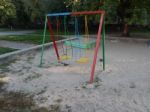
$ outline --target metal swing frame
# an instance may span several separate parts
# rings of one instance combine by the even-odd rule
[[[59,13],[47,14],[45,18],[45,23],[43,35],[42,48],[41,55],[40,66],[42,66],[43,58],[44,51],[44,47],[46,35],[47,26],[48,26],[49,32],[50,32],[53,45],[53,46],[55,50],[56,55],[58,62],[61,62],[60,57],[58,50],[58,49],[55,38],[54,33],[52,29],[50,18],[49,20],[48,17],[52,17],[67,16],[73,16],[90,15],[94,15],[99,14],[100,16],[100,20],[99,25],[98,32],[96,40],[96,48],[95,46],[93,61],[91,66],[91,70],[89,83],[93,83],[94,79],[95,67],[96,67],[98,52],[101,42],[102,44],[102,49],[103,65],[103,70],[105,70],[105,23],[104,21],[105,11],[99,10],[97,11],[91,11],[75,12],[71,12]],[[102,43],[101,41],[102,39]]]

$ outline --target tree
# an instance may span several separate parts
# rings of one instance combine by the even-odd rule
[[[132,24],[138,24],[136,23],[143,24],[145,23],[145,19],[143,19],[143,15],[145,15],[146,16],[149,11],[150,8],[150,4],[149,0],[66,0],[66,4],[68,5],[69,3],[71,9],[72,8],[76,8],[74,9],[78,11],[87,10],[95,10],[102,9],[106,11],[106,23],[108,23],[121,24],[123,27],[123,35],[125,36],[129,36],[129,31],[128,26]]]
[[[0,24],[4,23],[8,18],[14,18],[16,14],[16,10],[14,5],[13,5],[11,0],[1,0],[0,5]]]
[[[37,22],[38,23],[42,23],[43,19],[47,13],[54,12],[61,12],[65,11],[65,6],[63,2],[63,0],[58,0],[60,1],[54,0],[12,0],[15,5],[17,12],[17,21],[20,23],[24,23],[26,25],[30,24],[32,21],[32,23],[34,22],[36,27]]]
[[[44,10],[45,8],[43,4],[45,3],[40,0],[20,0],[23,2],[25,10],[24,8],[24,10],[28,15],[29,16],[31,21],[32,21],[36,20],[34,19],[37,18],[44,15]]]
[[[47,13],[51,13],[62,12],[66,11],[66,7],[64,3],[64,0],[47,0],[45,3],[46,7],[45,5],[46,8],[45,11]]]
[[[116,1],[109,0],[105,0],[105,2],[103,8],[106,10],[107,14],[107,21],[108,23],[113,22],[114,24],[114,22],[118,24],[121,24],[123,27],[123,36],[130,36],[129,29],[128,25],[129,26],[130,25],[139,23],[140,24],[144,24],[144,20],[145,21],[142,17],[144,12],[148,12],[149,8],[150,8],[150,4],[149,0],[143,0],[145,1],[141,0],[114,0]]]
[[[15,5],[16,9],[16,16],[15,23],[19,25],[20,27],[20,25],[25,26],[26,25],[27,26],[29,22],[30,24],[30,16],[25,10],[25,6],[23,2],[21,1],[23,0],[12,0],[12,3]]]
[[[45,14],[52,12],[63,12],[65,8],[65,6],[63,2],[63,0],[58,0],[60,1],[54,0],[21,0],[23,3],[25,8],[25,12],[31,17],[31,20],[34,20],[36,18],[40,18],[45,16]]]
[[[104,3],[100,1],[102,0],[93,0],[95,1],[91,0],[65,0],[65,3],[67,8],[71,8],[72,11],[77,11],[92,10],[98,10],[101,5]]]

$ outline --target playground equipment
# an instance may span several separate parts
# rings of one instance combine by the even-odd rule
[[[75,12],[55,13],[51,14],[47,14],[45,18],[45,24],[43,38],[43,43],[41,55],[40,65],[42,66],[43,60],[44,46],[46,35],[47,25],[49,30],[51,39],[53,43],[53,45],[57,59],[58,63],[65,63],[66,60],[73,60],[74,62],[82,64],[84,64],[88,63],[90,59],[88,57],[88,52],[90,52],[90,49],[93,49],[94,53],[93,60],[91,66],[91,72],[90,81],[88,82],[92,83],[94,79],[94,76],[97,59],[98,52],[100,45],[101,42],[102,44],[102,50],[103,66],[103,70],[105,70],[105,29],[104,18],[105,12],[100,10],[98,11],[93,11]],[[99,24],[98,33],[96,36],[96,38],[92,37],[89,35],[88,18],[91,15],[100,15],[100,20]],[[61,45],[60,43],[62,50],[62,55],[60,55],[60,50],[56,41],[58,40],[60,36],[59,37],[60,30],[63,31],[63,35],[60,37],[67,37],[67,39],[63,40],[61,40]],[[69,33],[69,29],[74,29],[74,35],[70,35]],[[83,28],[84,30],[84,35],[80,35],[82,31]],[[79,26],[82,25],[80,22],[84,23],[84,26]],[[55,26],[56,32],[55,30],[55,34],[53,29]],[[71,52],[72,53],[68,53],[68,48]],[[72,58],[76,57],[75,60],[76,58],[75,62]],[[101,41],[102,38],[102,43]]]

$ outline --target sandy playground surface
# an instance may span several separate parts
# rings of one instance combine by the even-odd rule
[[[53,50],[49,49],[45,51],[44,56],[44,62],[43,67],[39,67],[40,53],[35,53],[18,57],[18,60],[7,65],[7,69],[4,70],[2,66],[0,69],[0,76],[4,76],[0,81],[7,82],[1,87],[6,91],[23,92],[32,95],[35,102],[39,107],[45,107],[51,112],[150,112],[150,49],[145,43],[139,42],[112,40],[106,40],[106,70],[102,72],[102,66],[99,60],[101,56],[99,55],[97,63],[95,80],[92,85],[86,84],[90,76],[90,67],[91,61],[87,64],[78,64],[72,61],[66,61],[66,63],[69,63],[69,66],[65,66],[56,63],[56,59]],[[73,60],[77,59],[79,55],[81,56],[86,54],[84,51],[83,54],[77,54],[77,48],[74,52],[75,56]],[[87,54],[90,58],[92,55],[90,49]],[[98,53],[101,54],[101,51]]]

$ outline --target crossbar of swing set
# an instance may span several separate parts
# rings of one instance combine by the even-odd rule
[[[104,11],[98,10],[100,11],[89,11],[75,12],[69,12],[61,13],[57,13],[47,14],[47,17],[53,17],[56,16],[54,17],[59,16],[66,16],[70,15],[74,16],[81,15],[87,15],[100,14],[104,14],[106,12]]]

